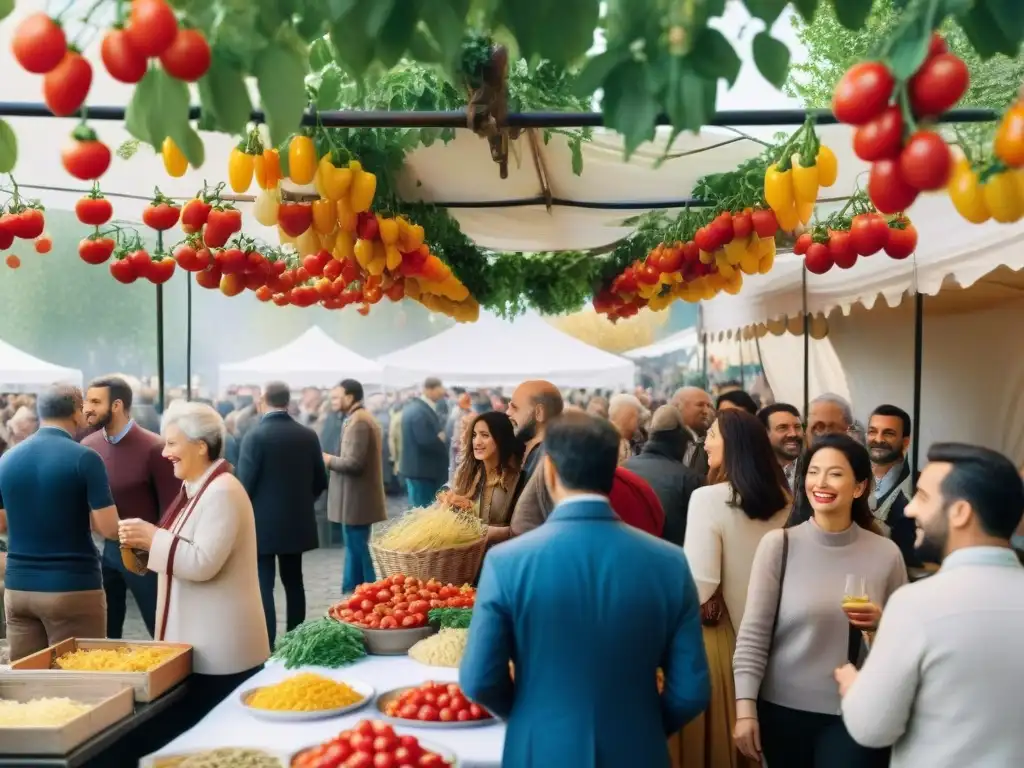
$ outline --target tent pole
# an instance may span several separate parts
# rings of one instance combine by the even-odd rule
[[[914,314],[914,346],[912,423],[914,431],[911,442],[911,475],[912,481],[916,488],[916,483],[919,465],[919,458],[921,406],[922,375],[923,361],[923,321],[924,295],[918,291],[915,295]]]
[[[158,407],[161,415],[164,411],[166,386],[165,380],[164,335],[163,288],[163,284],[156,284],[156,316],[157,346],[157,374],[159,383],[158,392]]]
[[[186,400],[192,401],[192,289],[192,273],[188,272],[186,278],[186,357],[185,361],[186,371]]]
[[[808,311],[807,294],[807,270],[805,265],[802,269],[802,302],[803,324],[803,412],[805,421],[808,417],[809,411],[810,390],[809,381],[809,346],[810,316]]]
[[[738,338],[739,350],[740,372],[740,389],[745,390],[745,381],[744,364],[742,331]]]

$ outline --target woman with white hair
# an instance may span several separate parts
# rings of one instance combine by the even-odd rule
[[[202,403],[175,401],[162,416],[163,454],[173,465],[175,476],[183,481],[182,490],[156,526],[139,519],[121,520],[119,534],[125,565],[131,569],[147,568],[159,574],[155,639],[193,645],[193,675],[188,684],[188,693],[174,725],[182,731],[192,726],[265,663],[270,651],[257,574],[257,547],[253,508],[246,492],[222,456],[226,438],[223,420],[214,408]]]

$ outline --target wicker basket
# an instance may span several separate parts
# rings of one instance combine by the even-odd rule
[[[378,579],[400,574],[426,580],[433,578],[447,584],[461,585],[474,582],[478,575],[486,547],[486,535],[482,536],[477,542],[452,548],[411,553],[385,549],[375,542],[397,520],[389,520],[373,525],[369,547],[374,567]]]

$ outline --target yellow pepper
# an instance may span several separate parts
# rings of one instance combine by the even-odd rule
[[[187,170],[188,164],[187,160],[179,148],[171,138],[167,136],[162,145],[162,157],[165,169],[170,176],[175,178],[179,178],[183,176]]]
[[[313,201],[312,208],[313,227],[318,234],[325,235],[330,234],[335,228],[337,224],[336,211],[335,205],[328,199],[323,198]]]
[[[735,265],[740,264],[746,251],[746,241],[742,239],[736,238],[731,241],[724,246],[724,251],[727,263],[730,265]]]
[[[357,239],[354,246],[354,255],[358,264],[364,269],[367,269],[374,256],[374,252],[373,241],[361,239]]]
[[[780,210],[775,210],[777,220],[780,229],[786,232],[791,232],[796,229],[800,222],[799,214],[795,205],[791,204],[788,208]]]
[[[807,224],[810,220],[813,214],[815,205],[812,201],[805,203],[800,203],[796,205],[796,211],[798,219],[802,224]]]
[[[957,212],[966,220],[972,223],[979,224],[988,220],[991,216],[983,195],[978,176],[971,167],[966,158],[961,158],[956,165],[947,186],[947,192]]]
[[[402,257],[401,253],[395,245],[386,245],[385,248],[386,259],[385,260],[387,271],[396,271],[401,265],[402,261]]]
[[[368,211],[373,201],[376,189],[376,175],[363,170],[359,164],[358,171],[352,170],[352,180],[349,195],[352,210],[357,213]],[[357,160],[350,163],[350,170],[353,165],[358,165]]]
[[[320,241],[316,232],[310,227],[295,239],[295,248],[302,257],[317,252],[320,248]]]
[[[825,145],[821,143],[816,158],[816,164],[818,168],[818,181],[821,187],[831,187],[837,179],[838,173],[838,161],[833,151]]]
[[[399,226],[397,220],[377,216],[378,225],[380,238],[386,246],[392,246],[396,245],[399,239]]]
[[[293,136],[289,143],[288,154],[289,177],[295,184],[304,185],[311,183],[315,177],[317,166],[315,147],[313,141],[310,137],[302,135]]]
[[[982,194],[985,205],[994,220],[1001,223],[1010,223],[1018,221],[1024,212],[1024,202],[1017,181],[1012,172],[1000,172],[988,178],[982,186]]]
[[[318,167],[316,183],[318,191],[322,196],[334,201],[342,199],[349,191],[352,179],[352,171],[347,168],[338,168],[334,166],[329,154],[320,160]]]
[[[354,234],[343,230],[339,230],[332,253],[333,257],[337,260],[342,261],[349,259],[355,258],[355,253],[354,248],[356,241]]]
[[[254,168],[257,184],[266,189],[272,189],[277,187],[282,178],[279,153],[276,149],[270,148],[264,150],[262,157],[262,162],[255,163]]]
[[[375,256],[368,264],[366,268],[369,274],[373,276],[379,276],[383,274],[386,268],[386,259],[375,255]]]
[[[228,178],[231,189],[237,193],[245,193],[251,185],[254,172],[254,161],[253,156],[248,154],[238,147],[231,149],[228,161]]]
[[[404,252],[408,252],[416,250],[423,244],[425,237],[424,229],[421,225],[409,223],[404,217],[399,217],[399,223],[400,241]]]
[[[358,221],[356,212],[352,208],[346,196],[336,201],[336,210],[338,226],[343,231],[354,233],[356,230]]]
[[[336,243],[338,231],[335,228],[332,232],[325,234],[321,234],[320,238],[322,249],[332,253]],[[333,214],[333,204],[332,206],[332,216]]]
[[[819,172],[816,165],[802,166],[799,155],[794,155],[792,162],[792,178],[793,196],[799,210],[808,204],[813,205],[817,199],[819,184]]]
[[[764,183],[764,189],[765,199],[768,204],[778,215],[793,208],[795,201],[791,170],[780,171],[775,163],[766,168]]]

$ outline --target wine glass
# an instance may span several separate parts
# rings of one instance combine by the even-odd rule
[[[851,574],[846,575],[842,601],[842,606],[844,610],[851,609],[855,610],[859,607],[870,602],[866,586],[866,581],[863,576]]]

